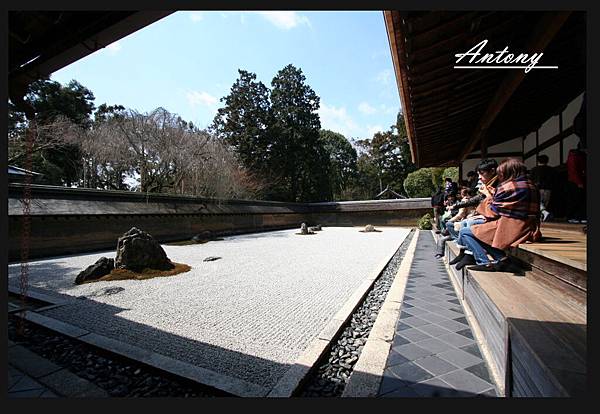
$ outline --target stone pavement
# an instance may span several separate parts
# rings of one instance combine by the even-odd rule
[[[8,398],[57,398],[58,396],[47,387],[35,380],[21,371],[9,365],[8,368]]]
[[[105,391],[88,381],[79,377],[22,346],[8,340],[8,398],[42,398],[73,397],[100,398],[109,396]]]
[[[400,316],[397,322],[391,350],[388,356],[378,396],[387,397],[442,397],[493,396],[497,395],[489,370],[484,360],[442,261],[434,258],[434,239],[430,232],[422,231],[419,235],[414,258],[407,283]]]

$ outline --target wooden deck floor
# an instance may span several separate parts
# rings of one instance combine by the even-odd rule
[[[542,223],[542,232],[543,238],[541,242],[521,244],[518,248],[538,254],[587,272],[587,235],[582,232],[583,225],[560,223]]]

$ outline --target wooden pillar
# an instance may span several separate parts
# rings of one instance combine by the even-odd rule
[[[563,144],[564,138],[561,138],[559,142],[559,165],[563,165]],[[564,126],[563,123],[563,112],[562,109],[559,113],[559,134],[562,134]]]
[[[485,159],[487,156],[487,137],[485,133],[484,133],[481,138],[481,159]]]

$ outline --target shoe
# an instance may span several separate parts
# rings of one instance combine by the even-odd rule
[[[578,222],[582,224],[587,224],[587,220],[585,219],[583,219]]]
[[[487,271],[491,272],[492,271],[496,271],[495,264],[496,263],[487,263],[485,264],[475,265],[467,267],[468,270],[479,271]]]
[[[553,217],[553,215],[549,212],[547,210],[543,210],[545,211],[542,211],[542,221],[545,222],[546,222],[552,219]]]
[[[511,259],[504,259],[497,262],[478,265],[468,267],[468,270],[482,271],[495,272],[501,272],[516,273],[521,270],[509,260]]]
[[[443,257],[444,256],[440,254],[436,254],[435,257],[438,258],[438,259]]]
[[[442,231],[441,234],[443,236],[449,236],[449,234],[448,229],[447,231],[446,229]]]
[[[452,265],[456,264],[462,260],[465,255],[465,250],[463,249],[461,249],[458,255],[447,264]]]
[[[464,267],[470,265],[474,265],[477,263],[476,262],[473,256],[469,255],[465,255],[463,258],[455,267],[457,270],[461,270]]]
[[[581,223],[580,222],[580,221],[576,219],[570,219],[569,218],[568,223],[575,224]]]

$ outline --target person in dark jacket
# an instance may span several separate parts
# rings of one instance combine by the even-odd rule
[[[478,177],[476,172],[474,171],[470,171],[467,173],[467,177],[468,187],[473,190],[476,190],[478,181]]]
[[[540,192],[540,208],[542,216],[542,221],[547,221],[551,216],[548,206],[550,202],[552,192],[556,183],[557,175],[554,169],[547,165],[549,160],[547,155],[542,154],[537,157],[537,166],[531,170],[531,179],[536,185]]]
[[[434,223],[437,229],[441,228],[440,227],[440,217],[444,211],[444,201],[445,197],[444,188],[440,186],[435,194],[431,198],[431,205],[433,209],[434,215]],[[437,230],[438,233],[441,230]]]

